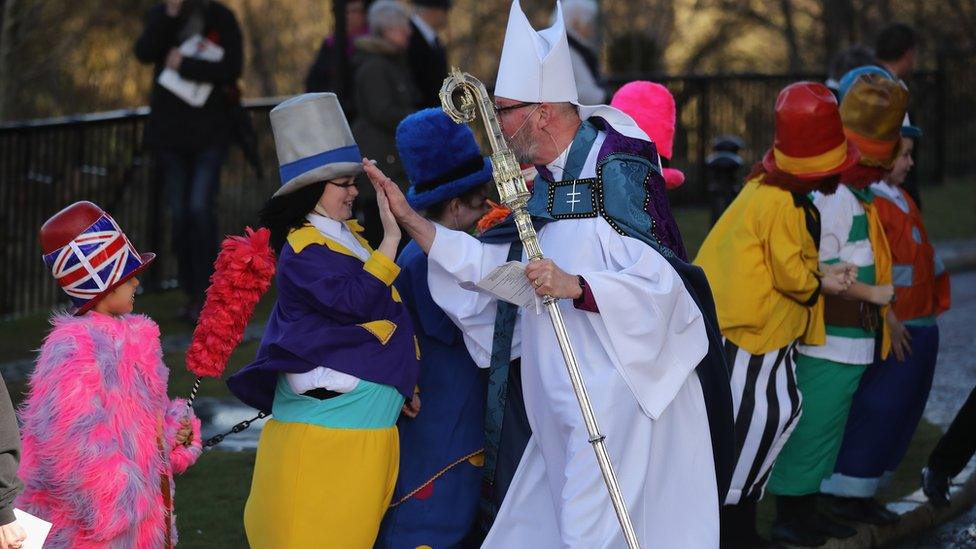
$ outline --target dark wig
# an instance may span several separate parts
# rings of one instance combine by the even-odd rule
[[[863,189],[873,183],[883,179],[887,172],[884,168],[859,164],[853,166],[842,174],[840,182],[856,189]]]
[[[271,243],[279,257],[289,232],[293,229],[300,227],[306,223],[306,215],[312,211],[324,192],[326,181],[320,181],[300,188],[292,192],[286,194],[275,196],[268,200],[259,212],[260,223],[271,231]]]
[[[461,195],[456,197],[452,197],[432,205],[425,210],[424,214],[428,219],[437,220],[441,218],[445,213],[452,199],[457,198],[464,204],[470,206],[476,197],[481,195],[484,189],[484,185],[470,189]]]

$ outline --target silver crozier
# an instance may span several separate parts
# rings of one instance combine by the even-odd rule
[[[492,151],[493,178],[501,201],[512,211],[519,235],[529,260],[539,260],[543,258],[537,236],[526,207],[531,194],[528,190],[515,155],[509,148],[496,115],[493,102],[482,83],[471,75],[454,68],[445,80],[439,93],[443,110],[457,123],[472,123],[480,110]],[[629,548],[635,549],[640,547],[625,504],[604,442],[605,436],[600,432],[563,319],[555,298],[546,295],[543,302],[550,317],[587,430],[590,443],[594,450],[615,511]],[[455,103],[455,93],[459,96],[460,105]]]

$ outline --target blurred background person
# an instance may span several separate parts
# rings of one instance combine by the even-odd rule
[[[915,70],[917,46],[917,35],[912,27],[903,23],[894,22],[887,25],[879,32],[875,42],[875,48],[876,62],[892,75],[894,79],[902,81],[910,79]],[[910,172],[901,187],[913,200],[919,209],[923,208],[915,172]],[[910,118],[911,110],[906,116],[904,126],[914,129],[908,132],[905,136],[916,139],[920,136],[920,131],[912,125]]]
[[[437,35],[446,29],[448,24],[448,13],[451,7],[451,0],[413,0],[414,11],[410,18],[412,32],[407,52],[408,62],[416,88],[420,91],[419,107],[440,107],[439,92],[448,71],[447,54]]]
[[[409,69],[406,54],[412,33],[409,14],[402,5],[392,0],[379,0],[370,6],[367,16],[369,33],[356,41],[355,103],[358,117],[351,127],[364,156],[376,160],[380,168],[395,181],[405,182],[406,178],[396,146],[395,134],[398,123],[418,108],[420,97]],[[366,231],[364,235],[372,245],[378,245],[382,235],[373,186],[367,181],[359,180],[360,197],[359,202]]]
[[[855,44],[841,51],[835,55],[831,62],[828,72],[828,78],[825,84],[835,95],[840,100],[838,89],[841,78],[850,71],[861,66],[870,65],[876,63],[874,52],[869,47],[862,44]]]
[[[878,64],[885,68],[898,80],[903,80],[911,77],[915,68],[917,40],[916,34],[912,27],[902,23],[895,22],[884,27],[878,34],[875,44],[875,54]]]
[[[334,33],[323,40],[315,60],[311,66],[305,80],[306,92],[336,92],[339,98],[340,103],[348,119],[355,120],[354,89],[351,82],[344,82],[344,90],[337,89],[340,81],[339,68],[336,62],[336,48],[341,49],[350,61],[355,57],[355,40],[367,34],[366,13],[368,3],[364,0],[348,0],[345,4],[345,40],[343,44],[337,44],[338,37]]]
[[[217,204],[221,168],[226,158],[228,146],[234,136],[233,107],[239,100],[240,93],[236,83],[242,72],[242,34],[233,12],[216,0],[167,0],[150,8],[146,16],[144,29],[134,46],[135,55],[143,63],[154,65],[150,115],[145,129],[144,146],[152,151],[166,191],[171,217],[173,246],[178,262],[179,283],[188,300],[182,316],[193,323],[198,318],[216,254],[218,241]],[[167,68],[177,71],[180,77],[193,82],[213,84],[213,89],[202,106],[196,108],[158,83],[158,75]],[[182,56],[179,49],[184,42],[198,34],[223,49],[223,55],[217,62]]]
[[[952,478],[961,473],[976,451],[976,386],[958,412],[950,426],[928,458],[927,466],[922,471],[922,488],[929,501],[937,507],[949,507],[949,489]]]
[[[584,105],[594,105],[606,103],[607,93],[600,85],[601,73],[598,40],[598,25],[599,9],[595,0],[566,0],[562,4],[575,79],[580,103]]]

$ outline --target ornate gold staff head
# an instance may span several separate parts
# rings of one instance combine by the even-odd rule
[[[457,67],[453,67],[450,73],[443,83],[439,95],[443,111],[453,120],[457,123],[469,123],[475,120],[477,108],[471,84],[466,80],[467,75],[461,72]],[[460,106],[455,103],[455,91],[459,91]]]

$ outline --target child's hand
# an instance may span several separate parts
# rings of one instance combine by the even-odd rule
[[[190,446],[192,442],[192,428],[189,419],[185,418],[180,421],[180,427],[176,434],[176,445]]]
[[[891,336],[891,349],[897,361],[904,362],[906,358],[912,354],[911,347],[911,337],[904,325],[895,316],[893,311],[889,308],[886,318],[889,328]]]
[[[6,525],[0,526],[0,549],[19,549],[23,544],[27,537],[26,533],[16,520]]]
[[[893,286],[889,284],[885,285],[875,286],[873,288],[871,301],[878,306],[884,306],[893,302],[895,295]]]
[[[415,393],[411,401],[403,405],[402,410],[403,414],[410,418],[416,418],[420,411],[421,403],[419,393]]]

